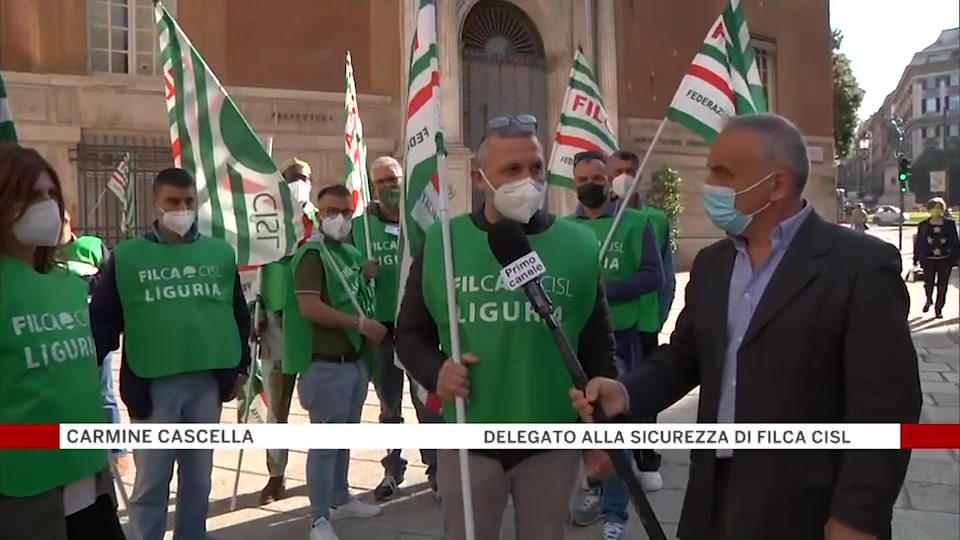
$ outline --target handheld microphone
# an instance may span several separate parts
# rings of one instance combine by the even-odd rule
[[[509,290],[522,289],[536,312],[547,326],[576,387],[582,391],[586,386],[588,379],[570,342],[561,329],[553,308],[553,304],[542,285],[541,278],[547,271],[539,256],[533,249],[520,223],[512,220],[501,219],[492,225],[488,233],[488,244],[494,256],[503,268],[499,276]],[[650,540],[666,540],[665,534],[633,470],[632,456],[623,450],[607,449],[607,453],[618,477],[625,482],[639,518]],[[600,422],[610,422],[600,407],[595,407],[595,421]]]

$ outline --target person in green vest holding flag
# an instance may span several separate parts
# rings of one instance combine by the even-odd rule
[[[89,323],[87,284],[55,261],[61,233],[64,209],[61,181],[50,165],[34,150],[10,143],[0,143],[0,224],[0,320],[0,368],[3,374],[0,393],[0,424],[107,423],[100,397],[97,369],[98,361]],[[103,450],[0,449],[0,537],[4,540],[124,540],[117,514],[107,452]]]
[[[397,349],[401,361],[418,383],[445,401],[442,409],[446,422],[456,422],[454,397],[465,398],[467,423],[568,423],[577,421],[567,396],[574,384],[551,334],[521,290],[508,290],[499,279],[502,268],[489,248],[487,236],[492,224],[502,219],[520,222],[547,271],[540,281],[553,301],[560,324],[587,373],[607,373],[616,378],[615,345],[599,271],[599,245],[594,234],[585,227],[565,219],[557,219],[543,210],[545,187],[543,149],[536,135],[537,120],[530,115],[490,119],[477,154],[478,168],[471,173],[476,186],[484,191],[483,207],[472,213],[450,219],[459,321],[463,365],[452,361],[441,224],[436,222],[427,232],[424,247],[412,262],[397,323]],[[579,479],[581,452],[574,450],[518,450],[469,452],[476,539],[498,538],[508,497],[513,498],[517,537],[526,540],[558,540],[566,538],[571,516],[569,503]],[[438,480],[443,509],[443,535],[446,540],[465,540],[464,505],[457,450],[438,451]]]
[[[378,349],[377,360],[372,377],[380,405],[379,423],[403,423],[402,406],[405,372],[395,364],[394,352],[395,338],[394,325],[398,304],[400,213],[401,184],[403,177],[402,165],[392,156],[383,156],[373,161],[370,167],[370,175],[375,201],[366,208],[371,230],[371,240],[376,271],[374,284],[375,290],[374,318],[387,328],[387,335]],[[378,501],[388,500],[396,495],[405,476],[407,461],[401,457],[401,449],[390,449],[381,461],[385,476],[373,492]],[[436,450],[420,449],[421,461],[427,467],[426,474],[433,493],[437,495],[436,462]],[[440,423],[444,420],[439,414],[429,411],[415,396],[412,400],[419,423]],[[362,252],[366,251],[366,234],[363,216],[358,216],[353,219],[353,244]]]
[[[120,395],[133,422],[170,424],[185,423],[220,423],[222,403],[233,400],[245,382],[250,369],[250,315],[237,270],[235,249],[225,241],[199,234],[196,222],[197,185],[190,173],[177,167],[162,170],[153,181],[153,197],[158,217],[150,233],[121,242],[105,262],[93,286],[90,307],[92,329],[99,358],[118,348],[120,335],[124,334],[120,373]],[[134,450],[136,476],[130,504],[141,540],[163,540],[166,531],[170,480],[176,463],[178,484],[174,525],[174,538],[205,539],[212,477],[213,449],[167,450]]]
[[[659,312],[642,302],[645,296],[660,289],[663,282],[663,272],[657,242],[647,216],[627,207],[600,266],[616,341],[617,355],[622,363],[622,372],[629,372],[642,358],[639,336],[636,328],[646,319],[658,320]],[[607,157],[603,152],[588,151],[575,154],[573,167],[575,187],[579,203],[575,213],[569,219],[590,229],[601,244],[610,232],[619,205],[611,197],[611,182],[607,172]],[[618,540],[623,537],[628,516],[629,496],[626,485],[619,477],[612,476],[601,482],[589,478],[590,489],[574,513],[573,520],[577,526],[587,526],[602,518],[604,522],[602,533],[603,540]]]
[[[92,283],[102,266],[106,253],[103,241],[99,237],[92,235],[76,235],[72,227],[72,220],[69,212],[65,212],[58,256],[59,261],[72,273]],[[119,424],[122,420],[113,381],[113,372],[112,368],[113,352],[104,357],[100,366],[100,386],[104,409],[108,412],[108,417],[112,423]],[[130,457],[125,449],[116,449],[112,451],[118,470],[122,476],[130,469]]]
[[[287,298],[287,292],[292,283],[289,256],[276,262],[265,265],[261,271],[260,311],[257,323],[260,346],[260,358],[267,401],[267,422],[272,423],[287,423],[297,375],[283,373],[283,311]],[[293,157],[282,165],[282,175],[302,209],[305,228],[305,238],[309,238],[318,227],[316,207],[311,203],[312,179],[312,170],[308,162]],[[289,451],[285,449],[270,449],[265,453],[269,478],[259,497],[259,503],[263,505],[281,499],[285,496],[285,474]]]
[[[359,423],[370,379],[365,353],[368,347],[379,345],[387,335],[386,327],[371,316],[374,293],[369,284],[376,270],[351,243],[352,218],[354,214],[351,191],[341,183],[322,188],[318,195],[318,215],[320,219],[320,231],[301,245],[290,261],[294,285],[288,289],[283,322],[284,348],[283,372],[300,376],[297,391],[300,404],[307,412],[311,423]],[[341,518],[367,518],[379,515],[382,511],[379,506],[367,504],[350,495],[348,482],[349,450],[311,449],[308,453],[306,468],[307,486],[313,522],[309,540],[338,540],[330,520]]]

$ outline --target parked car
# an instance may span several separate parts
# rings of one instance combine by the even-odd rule
[[[879,225],[897,225],[906,222],[909,218],[909,214],[894,206],[886,205],[882,205],[875,208],[873,214],[873,223]]]

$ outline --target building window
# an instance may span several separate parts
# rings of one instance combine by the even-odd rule
[[[756,54],[756,61],[760,77],[767,95],[768,106],[770,111],[776,111],[776,95],[777,87],[776,80],[776,45],[774,41],[763,38],[753,37],[750,43]]]
[[[951,137],[955,137],[960,136],[960,125],[955,124],[949,126],[949,136]]]
[[[159,75],[162,70],[157,25],[155,21],[153,0],[88,0],[89,58],[90,71],[103,73],[147,75]],[[171,14],[175,14],[176,0],[162,0]]]

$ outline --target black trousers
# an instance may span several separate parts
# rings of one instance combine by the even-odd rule
[[[661,464],[661,455],[654,450],[640,450],[638,449],[633,451],[635,461],[640,472],[655,472],[659,471]],[[639,332],[639,336],[640,354],[638,360],[642,362],[652,357],[659,345],[659,337],[658,333]],[[652,418],[646,419],[649,423],[656,423],[656,414]]]
[[[953,263],[952,259],[935,259],[933,260],[928,260],[923,264],[924,274],[923,278],[927,304],[933,304],[936,313],[940,313],[945,305],[947,294],[950,275],[952,271]],[[936,297],[934,301],[934,292],[936,292]]]
[[[120,524],[116,509],[112,499],[109,495],[100,495],[94,504],[66,518],[68,540],[91,540],[95,538],[99,540],[127,540]]]

